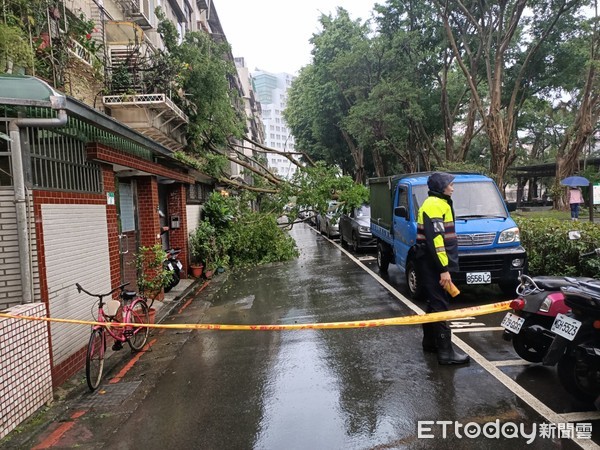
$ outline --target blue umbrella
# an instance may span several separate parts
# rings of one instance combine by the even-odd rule
[[[567,186],[573,187],[584,186],[589,186],[590,183],[589,180],[583,177],[579,176],[570,176],[560,181],[560,184]]]

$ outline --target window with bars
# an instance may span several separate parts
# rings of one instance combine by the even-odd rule
[[[208,198],[212,190],[210,186],[201,183],[197,183],[192,185],[188,185],[187,194],[187,199],[189,203],[204,203]]]
[[[12,170],[10,156],[8,122],[0,122],[0,186],[12,186]]]
[[[101,168],[98,163],[87,160],[85,145],[83,141],[62,133],[58,130],[31,128],[27,128],[27,132],[31,162],[32,182],[34,188],[57,190],[102,193],[103,189]]]

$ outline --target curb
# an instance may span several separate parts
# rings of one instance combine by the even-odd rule
[[[71,408],[73,400],[77,399],[89,391],[85,382],[85,368],[82,368],[61,385],[53,389],[53,396],[52,400],[40,408],[32,415],[18,426],[0,441],[0,449],[29,448],[34,444],[36,438],[46,431],[51,423],[60,422],[72,412]],[[205,280],[201,278],[195,280],[180,293],[157,311],[156,323],[161,323],[174,314],[186,300],[194,297],[201,287],[206,285],[205,293],[203,300],[209,300],[213,293],[219,290],[223,283],[228,278],[229,270],[210,280]],[[129,353],[111,353],[108,358],[120,355],[119,363],[131,357]]]

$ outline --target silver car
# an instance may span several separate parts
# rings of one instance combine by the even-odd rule
[[[339,236],[339,228],[338,224],[339,220],[339,216],[338,209],[340,205],[338,201],[329,201],[327,210],[325,214],[319,214],[317,217],[317,228],[321,234],[325,234],[329,239]]]

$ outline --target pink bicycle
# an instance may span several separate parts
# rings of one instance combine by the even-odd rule
[[[115,339],[114,350],[122,349],[122,343],[127,342],[133,352],[140,352],[148,341],[149,327],[97,325],[92,327],[86,355],[86,377],[89,390],[94,391],[99,385],[102,377],[107,340],[107,333]],[[83,292],[98,299],[98,309],[96,321],[103,323],[112,323],[149,324],[149,310],[145,298],[137,296],[136,292],[125,291],[124,289],[129,283],[123,284],[105,294],[93,294],[84,289],[77,282],[76,286],[79,293]],[[113,299],[111,295],[120,290],[119,299]],[[103,299],[110,296],[109,300]]]

